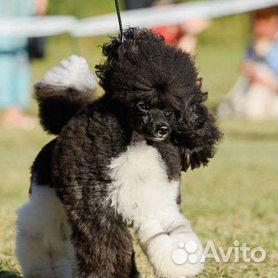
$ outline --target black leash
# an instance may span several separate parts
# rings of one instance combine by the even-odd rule
[[[124,41],[123,30],[121,17],[120,12],[119,1],[117,0],[115,0],[115,4],[117,15],[119,26],[120,34],[121,38],[121,42],[123,42]]]

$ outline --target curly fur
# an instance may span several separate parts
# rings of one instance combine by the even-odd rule
[[[85,105],[92,100],[97,86],[94,77],[91,75],[88,64],[84,58],[73,55],[68,59],[61,61],[60,65],[54,68],[45,75],[43,79],[36,83],[35,88],[35,97],[39,105],[39,111],[41,123],[44,129],[48,132],[54,134],[59,134],[62,128],[72,116],[73,116]]]
[[[207,96],[201,89],[200,80],[193,62],[189,55],[174,47],[165,45],[163,38],[158,36],[147,30],[130,28],[124,32],[124,43],[117,36],[103,46],[103,53],[106,58],[103,64],[96,66],[96,72],[105,93],[102,97],[94,101],[89,100],[88,95],[72,85],[61,86],[50,82],[41,82],[35,87],[40,109],[41,123],[47,131],[59,136],[43,149],[35,161],[32,170],[32,187],[41,188],[46,185],[54,188],[61,203],[71,229],[71,242],[75,251],[76,263],[79,277],[138,277],[138,272],[135,264],[132,238],[127,226],[132,225],[136,230],[137,238],[158,275],[170,277],[185,277],[198,274],[202,269],[202,264],[175,265],[170,258],[179,241],[195,240],[198,244],[200,256],[202,247],[190,224],[179,211],[179,201],[180,171],[206,165],[215,152],[215,145],[221,136],[213,117],[208,111],[204,103]],[[64,223],[66,219],[60,219],[57,223]],[[35,222],[27,215],[28,221]],[[24,251],[29,252],[25,244]],[[42,274],[35,277],[46,277]]]
[[[189,54],[185,53],[180,49],[165,45],[163,38],[155,35],[147,30],[139,30],[131,28],[125,32],[125,40],[122,44],[119,38],[115,38],[103,47],[103,53],[107,58],[105,62],[101,65],[96,66],[97,74],[100,79],[100,84],[108,95],[122,102],[127,108],[131,107],[133,103],[143,98],[150,99],[152,103],[163,102],[167,103],[174,108],[179,118],[177,127],[172,134],[173,143],[183,148],[181,155],[185,157],[184,162],[183,171],[189,166],[193,169],[202,165],[207,165],[209,159],[213,157],[214,153],[214,145],[220,139],[221,135],[215,125],[214,119],[205,106],[204,103],[207,98],[207,94],[202,92],[200,80],[193,62]]]

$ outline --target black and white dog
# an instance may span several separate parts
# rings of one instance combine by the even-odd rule
[[[33,164],[29,202],[19,212],[17,227],[17,255],[25,278],[126,277],[138,277],[132,239],[128,226],[133,226],[139,243],[145,252],[157,275],[168,277],[186,277],[198,274],[203,268],[203,262],[175,264],[172,259],[172,254],[178,247],[179,242],[195,241],[199,246],[196,255],[200,258],[202,251],[201,243],[188,222],[179,210],[180,172],[207,164],[214,154],[214,145],[220,139],[221,135],[204,104],[207,96],[201,90],[201,83],[193,63],[189,55],[176,48],[165,45],[164,40],[150,31],[130,28],[124,32],[124,43],[117,37],[103,47],[103,53],[107,58],[104,63],[95,68],[105,94],[94,101],[95,81],[84,59],[76,56],[71,57],[52,70],[35,86],[37,99],[39,104],[41,122],[46,131],[58,136],[43,148]]]

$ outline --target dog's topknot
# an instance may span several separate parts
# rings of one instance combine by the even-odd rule
[[[117,87],[121,91],[127,86],[126,82],[129,77],[125,75],[139,69],[140,66],[139,61],[143,59],[147,60],[148,56],[142,57],[144,56],[143,52],[147,51],[148,49],[153,51],[159,49],[164,43],[163,37],[156,35],[147,29],[129,28],[123,32],[123,42],[120,34],[109,41],[102,46],[102,52],[106,59],[104,63],[96,66],[96,73],[100,80],[100,84],[106,92],[110,92],[111,93],[117,91]],[[125,86],[121,85],[124,80]],[[120,85],[121,89],[116,85]],[[129,80],[133,83],[134,80]],[[146,89],[150,89],[147,86]]]
[[[161,96],[166,91],[168,96],[172,96],[171,100],[181,104],[180,100],[184,98],[185,90],[189,87],[193,86],[197,88],[197,73],[191,60],[190,55],[177,48],[165,44],[163,37],[158,35],[147,29],[129,28],[123,33],[124,41],[122,42],[120,36],[112,38],[110,42],[103,45],[103,53],[106,58],[104,63],[96,66],[96,72],[100,80],[100,84],[107,93],[115,96],[125,102],[132,97],[140,97],[143,92],[148,92],[157,93]],[[202,99],[202,94],[198,96]]]
[[[123,42],[120,34],[119,33],[117,37],[113,37],[111,41],[103,45],[103,53],[106,57],[110,57],[116,54],[119,47],[121,47],[122,50],[131,51],[131,53],[136,49],[132,48],[134,45],[142,43],[146,43],[155,42],[159,43],[160,42],[164,43],[164,38],[155,34],[149,30],[147,29],[141,29],[132,27],[127,29],[126,29],[124,33],[123,34]]]

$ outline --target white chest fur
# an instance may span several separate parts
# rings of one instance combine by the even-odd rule
[[[118,157],[113,159],[109,167],[112,181],[110,196],[113,205],[119,214],[121,214],[128,222],[133,222],[136,228],[147,221],[151,221],[155,219],[163,217],[163,215],[167,216],[172,209],[176,210],[177,206],[176,201],[178,193],[179,181],[169,181],[167,175],[166,166],[159,153],[154,147],[147,145],[145,141],[140,141],[128,147],[127,151],[123,153]]]
[[[168,179],[166,166],[158,151],[154,148],[148,145],[143,141],[130,146],[127,150],[118,157],[112,160],[110,166],[110,174],[112,181],[110,188],[109,200],[112,200],[112,205],[118,213],[124,217],[129,223],[133,223],[139,243],[144,250],[149,260],[153,266],[157,275],[165,277],[186,277],[194,275],[200,272],[204,266],[201,262],[193,265],[186,263],[182,265],[178,265],[173,262],[172,257],[173,252],[177,249],[179,242],[185,243],[193,239],[199,245],[197,257],[201,257],[202,247],[200,242],[192,229],[190,224],[179,211],[176,201],[180,181],[169,181]]]

